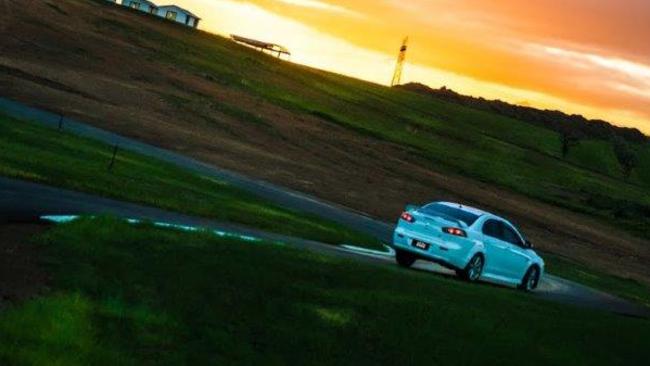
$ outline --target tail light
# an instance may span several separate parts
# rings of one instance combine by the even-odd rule
[[[401,219],[410,223],[414,223],[415,222],[415,218],[408,212],[407,213],[406,211],[402,213],[400,217]]]
[[[445,227],[441,230],[445,233],[456,236],[463,237],[467,237],[467,235],[465,231],[461,229],[457,228],[449,227]]]

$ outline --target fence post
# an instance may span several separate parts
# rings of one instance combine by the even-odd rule
[[[108,169],[110,171],[112,171],[116,158],[116,157],[118,150],[118,146],[119,145],[115,144],[113,150],[112,158],[111,159]]]
[[[63,128],[63,119],[64,119],[63,115],[60,115],[60,117],[58,123],[58,129],[60,132]]]

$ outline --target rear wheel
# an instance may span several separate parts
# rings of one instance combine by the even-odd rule
[[[396,261],[399,265],[407,268],[412,266],[415,261],[416,261],[417,257],[414,255],[408,252],[400,250],[396,250],[395,256],[396,260]]]
[[[535,265],[529,268],[524,277],[522,281],[518,287],[521,290],[527,291],[531,291],[537,288],[539,282],[540,272],[538,267]]]
[[[460,270],[457,270],[457,274],[463,279],[470,282],[474,282],[478,280],[482,273],[484,265],[484,257],[480,254],[475,254],[464,269]]]

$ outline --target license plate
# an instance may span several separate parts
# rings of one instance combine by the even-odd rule
[[[430,246],[430,244],[415,240],[414,240],[412,244],[415,247],[422,250],[428,250]]]

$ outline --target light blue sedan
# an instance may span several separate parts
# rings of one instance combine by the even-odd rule
[[[405,267],[409,267],[418,259],[432,261],[454,270],[462,278],[469,281],[483,280],[517,287],[523,290],[530,291],[536,288],[544,272],[544,262],[533,249],[531,243],[508,221],[496,215],[474,208],[456,203],[444,202],[435,202],[421,207],[409,206],[399,219],[394,233],[393,244],[396,254],[396,262]]]

